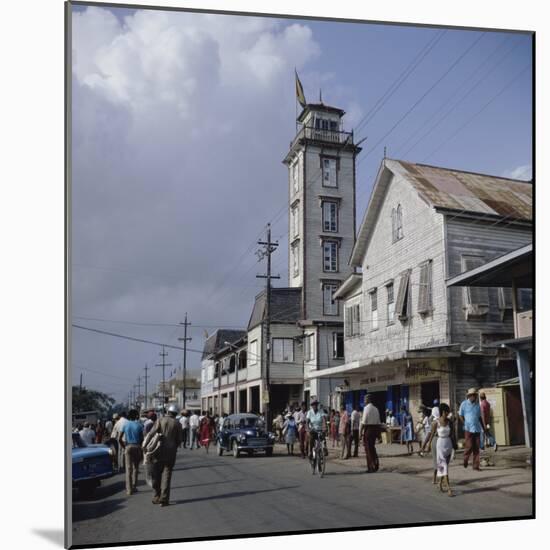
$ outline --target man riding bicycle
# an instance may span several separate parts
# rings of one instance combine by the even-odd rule
[[[325,435],[327,431],[326,415],[319,408],[319,402],[315,400],[311,402],[311,407],[306,416],[306,426],[308,431],[309,453],[309,458],[312,459],[312,451],[314,444],[320,433],[321,434]],[[326,442],[323,437],[324,452],[326,455]]]

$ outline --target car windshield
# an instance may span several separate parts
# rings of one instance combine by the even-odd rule
[[[248,417],[246,418],[241,418],[239,421],[239,427],[242,428],[251,428],[260,427],[262,424],[260,420],[258,418],[254,417]]]
[[[87,446],[86,444],[81,437],[79,433],[73,433],[72,436],[72,448],[82,448]]]

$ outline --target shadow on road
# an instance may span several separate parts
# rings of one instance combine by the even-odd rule
[[[126,497],[99,502],[87,502],[83,501],[73,504],[73,523],[90,519],[97,519],[106,516],[108,516],[119,510],[127,501]]]
[[[249,491],[241,491],[215,495],[204,497],[195,498],[179,500],[173,502],[173,504],[187,504],[195,502],[214,500],[229,498],[236,498],[240,497],[272,492],[290,489],[294,489],[299,487],[297,484],[292,486],[278,487],[278,488]]]
[[[456,494],[471,494],[487,492],[493,492],[502,490],[504,488],[516,486],[521,485],[525,485],[525,482],[521,481],[517,482],[505,484],[499,484],[498,486],[488,487],[484,487],[462,490],[460,490],[461,485],[460,483],[456,484],[457,489]],[[513,495],[526,498],[531,498],[531,496],[517,495]]]
[[[79,496],[77,491],[75,489],[76,495],[73,499],[73,502],[93,502],[102,500],[110,497],[121,491],[125,490],[125,480],[121,480],[115,482],[108,485],[102,485],[96,489],[89,497],[83,498]]]
[[[172,486],[171,489],[187,488],[200,487],[212,485],[216,485],[220,484],[237,482],[242,480],[243,482],[244,478],[237,478],[239,479],[234,479],[217,481],[213,482],[201,483],[186,485]]]

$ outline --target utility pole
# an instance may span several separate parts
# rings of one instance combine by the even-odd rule
[[[145,399],[144,408],[147,408],[148,406],[147,384],[147,379],[148,381],[149,376],[147,373],[149,369],[148,368],[147,363],[144,368],[145,373],[144,378],[145,389],[144,390],[145,396],[144,394]]]
[[[165,350],[165,346],[162,346],[162,352],[159,354],[162,358],[162,363],[154,365],[161,368],[162,366],[162,388],[163,404],[163,408],[165,407],[166,401],[165,375],[165,367],[173,365],[169,363],[165,363],[165,358],[168,354]]]
[[[184,350],[183,359],[183,393],[182,408],[185,409],[186,407],[186,366],[187,346],[187,342],[193,339],[187,336],[187,328],[192,324],[187,319],[187,311],[185,314],[185,321],[182,323],[178,323],[184,327],[184,338],[178,338],[178,341],[183,341]]]
[[[271,275],[271,255],[278,246],[278,242],[271,242],[271,223],[267,224],[267,237],[266,241],[258,241],[258,244],[264,248],[256,252],[260,260],[267,257],[267,273],[264,275],[257,275],[256,278],[266,278],[266,312],[264,324],[265,328],[265,373],[267,400],[265,409],[266,427],[271,426],[271,397],[270,388],[271,332],[270,326],[271,318],[271,279],[280,279],[279,275],[275,276]]]
[[[82,393],[82,385],[83,377],[83,373],[81,373],[80,376],[80,382],[79,389],[79,393]]]
[[[138,380],[138,386],[137,384],[138,389],[137,400],[139,401],[141,393],[141,376],[138,376],[137,382]]]

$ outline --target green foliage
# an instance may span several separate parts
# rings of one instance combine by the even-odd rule
[[[101,392],[85,388],[79,389],[79,386],[73,386],[72,391],[73,413],[96,410],[106,416],[112,409],[116,401],[111,397]]]

